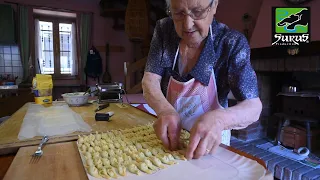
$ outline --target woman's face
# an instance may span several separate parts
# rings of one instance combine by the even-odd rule
[[[189,45],[197,45],[201,43],[208,35],[209,29],[210,24],[212,23],[213,17],[216,12],[217,0],[171,0],[171,7],[170,5],[171,16],[173,20],[175,25],[175,29],[177,33],[183,40],[185,42]]]

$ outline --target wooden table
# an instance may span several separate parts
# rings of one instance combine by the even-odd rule
[[[95,131],[104,132],[112,129],[129,128],[138,125],[142,125],[153,122],[156,118],[152,115],[144,112],[138,109],[128,105],[126,107],[122,107],[121,104],[110,104],[109,108],[99,111],[102,112],[112,111],[116,113],[112,118],[113,122],[96,122],[94,118],[95,110],[98,105],[92,105],[80,107],[72,107],[73,110],[78,113],[83,117],[84,121],[88,123],[92,128],[94,133]],[[27,111],[27,106],[31,103],[27,103],[13,115],[13,116],[0,126],[0,152],[3,156],[0,156],[0,180],[4,177],[14,158],[17,151],[21,147],[36,145],[40,142],[41,137],[36,137],[29,140],[23,141],[19,141],[17,138],[21,125],[23,121],[23,118]],[[77,140],[78,136],[77,135],[82,133],[78,132],[66,136],[62,136],[52,137],[48,143],[57,143]],[[221,146],[229,150],[249,158],[255,160],[262,165],[266,167],[263,161],[251,155],[247,154],[228,146],[222,145]]]
[[[133,127],[139,125],[143,125],[148,123],[152,123],[156,118],[155,117],[127,104],[122,105],[117,103],[111,103],[109,107],[100,111],[101,113],[111,111],[115,112],[111,122],[96,122],[94,117],[95,113],[94,111],[98,105],[94,104],[78,107],[71,107],[71,109],[80,114],[86,123],[88,123],[92,128],[92,132],[103,132],[114,129],[127,128]],[[27,140],[21,141],[17,139],[23,120],[28,108],[28,105],[33,103],[27,103],[11,116],[12,117],[0,125],[0,179],[2,179],[10,166],[14,158],[17,151],[22,147],[30,146],[39,144],[41,137],[36,137]],[[77,132],[64,136],[50,137],[48,144],[55,143],[73,141],[77,140],[79,134],[88,134],[86,133]]]
[[[16,155],[12,154],[10,155],[6,155],[0,156],[0,179],[3,179],[12,162],[15,156]]]
[[[71,109],[81,115],[84,121],[90,125],[92,129],[92,132],[103,132],[114,129],[130,128],[139,125],[143,125],[148,123],[152,123],[156,118],[155,117],[127,104],[111,103],[109,107],[98,112],[104,113],[103,112],[113,111],[114,115],[111,117],[112,121],[111,122],[101,121],[95,121],[95,110],[98,105],[94,104],[78,107],[71,107]],[[28,108],[29,103],[27,103],[11,116],[12,117],[0,125],[0,155],[4,155],[12,153],[16,153],[20,147],[35,145],[39,144],[41,137],[36,137],[26,140],[21,141],[17,138],[20,131],[21,125]],[[80,132],[76,132],[68,135],[50,137],[49,143],[65,142],[75,140],[77,140],[79,134],[89,134],[87,133]]]
[[[310,123],[314,123],[316,124],[320,122],[319,119],[314,118],[300,115],[289,115],[285,113],[276,113],[273,115],[279,118],[278,126],[277,137],[276,142],[280,142],[282,140],[280,139],[282,128],[284,127],[284,123],[288,120],[289,122],[291,121],[304,123],[305,124],[306,132],[306,145],[309,150],[312,151],[311,141],[312,133],[311,135]]]
[[[0,165],[1,163],[0,170],[0,179],[3,179],[6,174],[6,173],[10,166],[13,161],[13,160],[15,156],[13,155],[7,155],[3,156],[0,156]],[[262,160],[255,157],[251,155],[240,151],[232,147],[221,144],[220,146],[231,151],[256,161],[264,167],[266,168],[266,166],[264,162]],[[85,173],[78,173],[80,174],[84,174],[83,177],[84,175],[83,179],[87,179]],[[84,169],[78,167],[79,171],[84,171]],[[73,151],[77,151],[76,146],[75,144]],[[268,176],[272,177],[272,175],[270,172]]]

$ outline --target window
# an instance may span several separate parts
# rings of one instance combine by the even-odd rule
[[[37,70],[38,69],[41,74],[51,74],[55,77],[68,76],[73,75],[77,75],[77,55],[76,40],[75,19],[66,18],[66,19],[59,17],[50,18],[46,17],[38,17],[35,21],[36,42],[35,44],[36,58],[38,66]]]
[[[0,45],[0,81],[5,80],[12,80],[16,79],[16,83],[19,84],[21,81],[23,77],[23,73],[22,64],[20,59],[20,55],[19,48],[17,45],[13,46],[10,46]]]

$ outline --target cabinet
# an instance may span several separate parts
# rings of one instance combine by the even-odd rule
[[[0,117],[9,116],[10,116],[14,113],[26,103],[28,102],[32,102],[34,101],[34,97],[32,93],[30,88],[19,88],[17,92],[12,94],[11,96],[7,96],[2,98],[0,98]]]
[[[14,11],[11,5],[4,4],[0,4],[0,44],[8,44],[13,45],[11,44],[16,44],[16,33],[15,26]]]

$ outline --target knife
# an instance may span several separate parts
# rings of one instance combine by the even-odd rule
[[[109,107],[109,103],[102,105],[101,105],[94,111],[97,112],[108,107]]]

